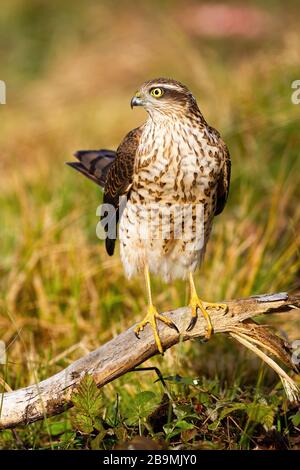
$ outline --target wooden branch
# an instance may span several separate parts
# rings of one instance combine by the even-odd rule
[[[81,358],[57,374],[37,384],[31,385],[25,388],[0,395],[0,428],[10,428],[18,425],[31,423],[47,416],[55,415],[72,406],[71,397],[74,390],[86,373],[91,374],[100,388],[101,387],[128,372],[158,353],[150,327],[148,325],[137,340],[134,334],[134,326],[129,329],[94,351]],[[262,314],[271,314],[281,312],[287,312],[293,308],[300,308],[300,295],[289,295],[285,293],[258,296],[227,302],[228,311],[225,315],[211,309],[211,317],[215,333],[228,333],[237,339],[239,334],[243,345],[250,341],[258,343],[253,332],[254,324],[245,321]],[[193,330],[188,333],[186,329],[190,321],[190,309],[182,308],[165,314],[175,322],[182,334],[180,335],[159,321],[159,332],[164,349],[167,349],[180,342],[204,336],[206,325],[204,319],[200,316]],[[274,334],[270,349],[272,353],[272,344],[280,341]],[[266,328],[256,326],[261,332]],[[255,346],[251,346],[251,350],[255,351]],[[273,352],[278,356],[275,348]],[[284,362],[284,353],[281,358]],[[268,350],[267,342],[265,344]]]

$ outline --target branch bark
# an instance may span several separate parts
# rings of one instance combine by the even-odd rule
[[[74,390],[86,373],[91,374],[99,387],[101,387],[133,369],[158,353],[153,338],[152,332],[149,326],[141,333],[140,339],[135,338],[133,326],[94,351],[79,359],[57,374],[39,383],[14,391],[0,395],[0,429],[9,428],[30,423],[62,412],[72,406],[71,396]],[[282,312],[287,312],[294,308],[300,308],[300,295],[289,295],[285,293],[257,296],[227,302],[228,311],[225,315],[211,309],[211,318],[215,333],[228,333],[245,345],[252,341],[250,349],[255,352],[254,343],[263,347],[291,367],[290,352],[288,345],[277,336],[269,332],[265,327],[259,326],[248,320],[262,314],[267,315]],[[188,308],[182,308],[164,314],[172,319],[178,327],[181,335],[160,322],[158,326],[163,348],[167,349],[180,342],[205,336],[206,323],[201,315],[191,333],[185,331],[190,321],[190,312]]]

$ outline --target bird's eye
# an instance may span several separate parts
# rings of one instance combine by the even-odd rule
[[[163,89],[159,88],[154,88],[150,90],[150,94],[154,97],[156,98],[160,98],[163,94]]]

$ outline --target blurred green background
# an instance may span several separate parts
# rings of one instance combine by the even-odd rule
[[[64,165],[77,149],[109,147],[115,148],[126,133],[146,118],[144,110],[131,110],[129,105],[132,95],[143,81],[159,76],[172,77],[185,83],[193,92],[207,121],[220,131],[229,147],[232,158],[232,182],[229,200],[224,213],[216,219],[204,266],[197,277],[198,291],[204,299],[214,301],[268,292],[299,289],[300,204],[299,119],[300,105],[291,104],[292,82],[300,77],[300,57],[299,2],[290,0],[206,2],[202,1],[126,1],[9,0],[0,2],[0,77],[7,85],[7,105],[0,105],[0,208],[1,212],[0,277],[0,336],[8,346],[8,365],[2,367],[3,389],[15,389],[45,378],[144,317],[145,295],[143,280],[125,281],[119,256],[107,257],[102,243],[96,237],[96,209],[101,200],[101,190]],[[218,400],[242,401],[265,396],[277,397],[273,412],[274,422],[283,419],[287,438],[292,431],[282,417],[284,398],[275,376],[260,366],[259,361],[226,338],[215,337],[206,345],[187,344],[176,347],[162,357],[149,361],[167,375],[200,376],[203,381],[201,393],[214,393]],[[146,436],[185,448],[251,448],[256,445],[261,426],[242,413],[238,426],[247,431],[241,442],[234,429],[212,432],[202,423],[211,423],[205,412],[218,404],[203,403],[198,425],[186,419],[192,428],[178,431],[171,439],[162,425],[157,432],[149,422],[149,413],[124,427],[137,394],[152,389],[158,402],[162,391],[151,373],[145,373],[138,382],[132,373],[104,388],[103,414],[109,414],[118,394],[122,397],[120,419],[109,437],[104,433],[94,446],[109,448],[137,436]],[[60,417],[16,431],[0,433],[0,447],[61,448],[90,448],[95,435],[83,436],[71,424],[69,412]],[[186,285],[180,281],[168,286],[155,278],[153,285],[156,305],[163,311],[187,304]],[[299,338],[300,328],[299,316],[296,312],[270,321],[291,340]],[[178,401],[194,406],[201,392],[176,383],[170,386]],[[296,446],[290,438],[286,446]]]

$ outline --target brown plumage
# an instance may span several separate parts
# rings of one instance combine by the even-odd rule
[[[219,214],[223,211],[228,195],[230,180],[230,159],[228,150],[218,131],[208,125],[199,109],[194,97],[185,85],[172,79],[158,78],[144,83],[131,101],[131,106],[143,106],[149,114],[148,120],[140,127],[128,133],[114,155],[113,152],[99,151],[94,154],[80,152],[76,155],[80,160],[80,167],[73,163],[74,167],[102,186],[105,179],[103,202],[114,206],[114,221],[119,222],[119,197],[124,196],[128,199],[120,221],[120,252],[126,275],[130,277],[144,271],[146,276],[149,304],[147,319],[138,326],[137,335],[148,322],[152,326],[159,351],[163,351],[157,332],[155,320],[159,319],[174,327],[165,318],[160,316],[152,304],[149,276],[149,271],[160,275],[167,281],[178,277],[190,279],[192,319],[189,329],[193,327],[199,309],[208,321],[208,337],[212,329],[206,305],[197,297],[192,275],[203,259],[214,216]],[[174,210],[172,214],[168,213],[169,231],[167,235],[163,232],[167,222],[164,213],[160,213],[161,207]],[[115,239],[106,238],[106,250],[111,255],[114,251]],[[149,220],[153,221],[153,213],[159,214],[158,225],[147,225]],[[189,216],[185,216],[184,222],[180,218],[186,205],[190,210]],[[200,225],[203,233],[201,241],[196,235]],[[177,235],[184,226],[184,235],[178,238]],[[199,207],[202,215],[199,220]]]
[[[134,166],[135,155],[141,133],[140,128],[136,128],[128,133],[116,151],[116,157],[113,163],[110,167],[108,171],[104,192],[103,203],[112,205],[115,209],[115,220],[118,224],[119,216],[119,198],[122,196],[127,194],[129,198],[130,189],[132,185]],[[107,237],[106,240],[106,250],[109,255],[114,255],[115,239]]]

